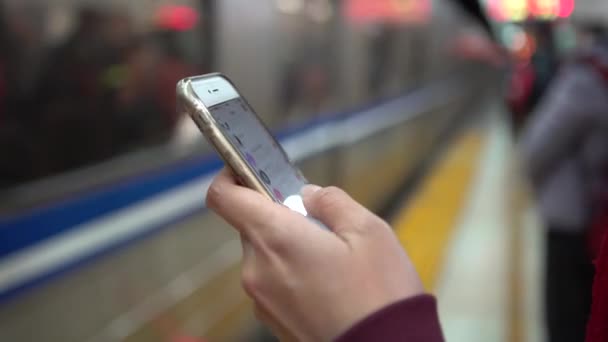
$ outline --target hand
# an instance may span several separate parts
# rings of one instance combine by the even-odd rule
[[[228,171],[224,169],[211,185],[207,197],[207,206],[221,216],[240,232],[243,245],[242,283],[246,292],[254,301],[258,318],[270,326],[274,333],[284,340],[303,341],[331,341],[368,315],[394,302],[423,293],[423,287],[413,266],[388,225],[336,187],[322,188],[310,185],[303,189],[302,194],[307,212],[330,228],[331,232],[321,228],[303,216],[279,204],[270,201],[255,191],[239,186]]]

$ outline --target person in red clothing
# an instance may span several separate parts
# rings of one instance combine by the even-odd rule
[[[256,314],[283,341],[383,341],[436,342],[443,341],[435,299],[424,292],[421,282],[411,262],[389,225],[356,202],[341,190],[310,185],[302,190],[303,201],[309,213],[332,230],[324,230],[303,216],[279,204],[266,200],[261,194],[239,185],[228,171],[224,170],[210,186],[207,196],[207,206],[221,216],[240,233],[243,245],[242,280],[244,289],[254,302]]]

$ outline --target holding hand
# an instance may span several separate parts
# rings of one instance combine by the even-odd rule
[[[303,216],[279,204],[270,201],[257,192],[238,185],[228,170],[223,170],[210,187],[207,198],[207,206],[218,214],[239,231],[243,245],[243,259],[242,280],[244,289],[254,301],[258,318],[270,326],[275,334],[285,340],[310,341],[329,341],[335,339],[356,323],[379,309],[403,299],[423,294],[423,287],[410,260],[397,240],[391,228],[382,220],[356,202],[341,190],[333,187],[325,188],[310,185],[301,190],[307,212],[332,230],[323,229]]]

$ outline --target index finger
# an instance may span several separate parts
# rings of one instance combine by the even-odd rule
[[[243,235],[253,240],[255,236],[267,234],[271,231],[292,225],[294,219],[299,219],[296,213],[281,205],[270,200],[254,190],[238,185],[236,180],[229,170],[223,169],[216,177],[210,186],[207,195],[207,207],[214,211],[223,218]]]

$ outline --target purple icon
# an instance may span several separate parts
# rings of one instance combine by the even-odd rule
[[[248,153],[246,153],[246,159],[249,164],[254,167],[256,167],[256,162],[255,158]]]
[[[284,198],[281,192],[275,188],[273,188],[273,192],[277,200],[281,201],[282,203],[284,200]]]

